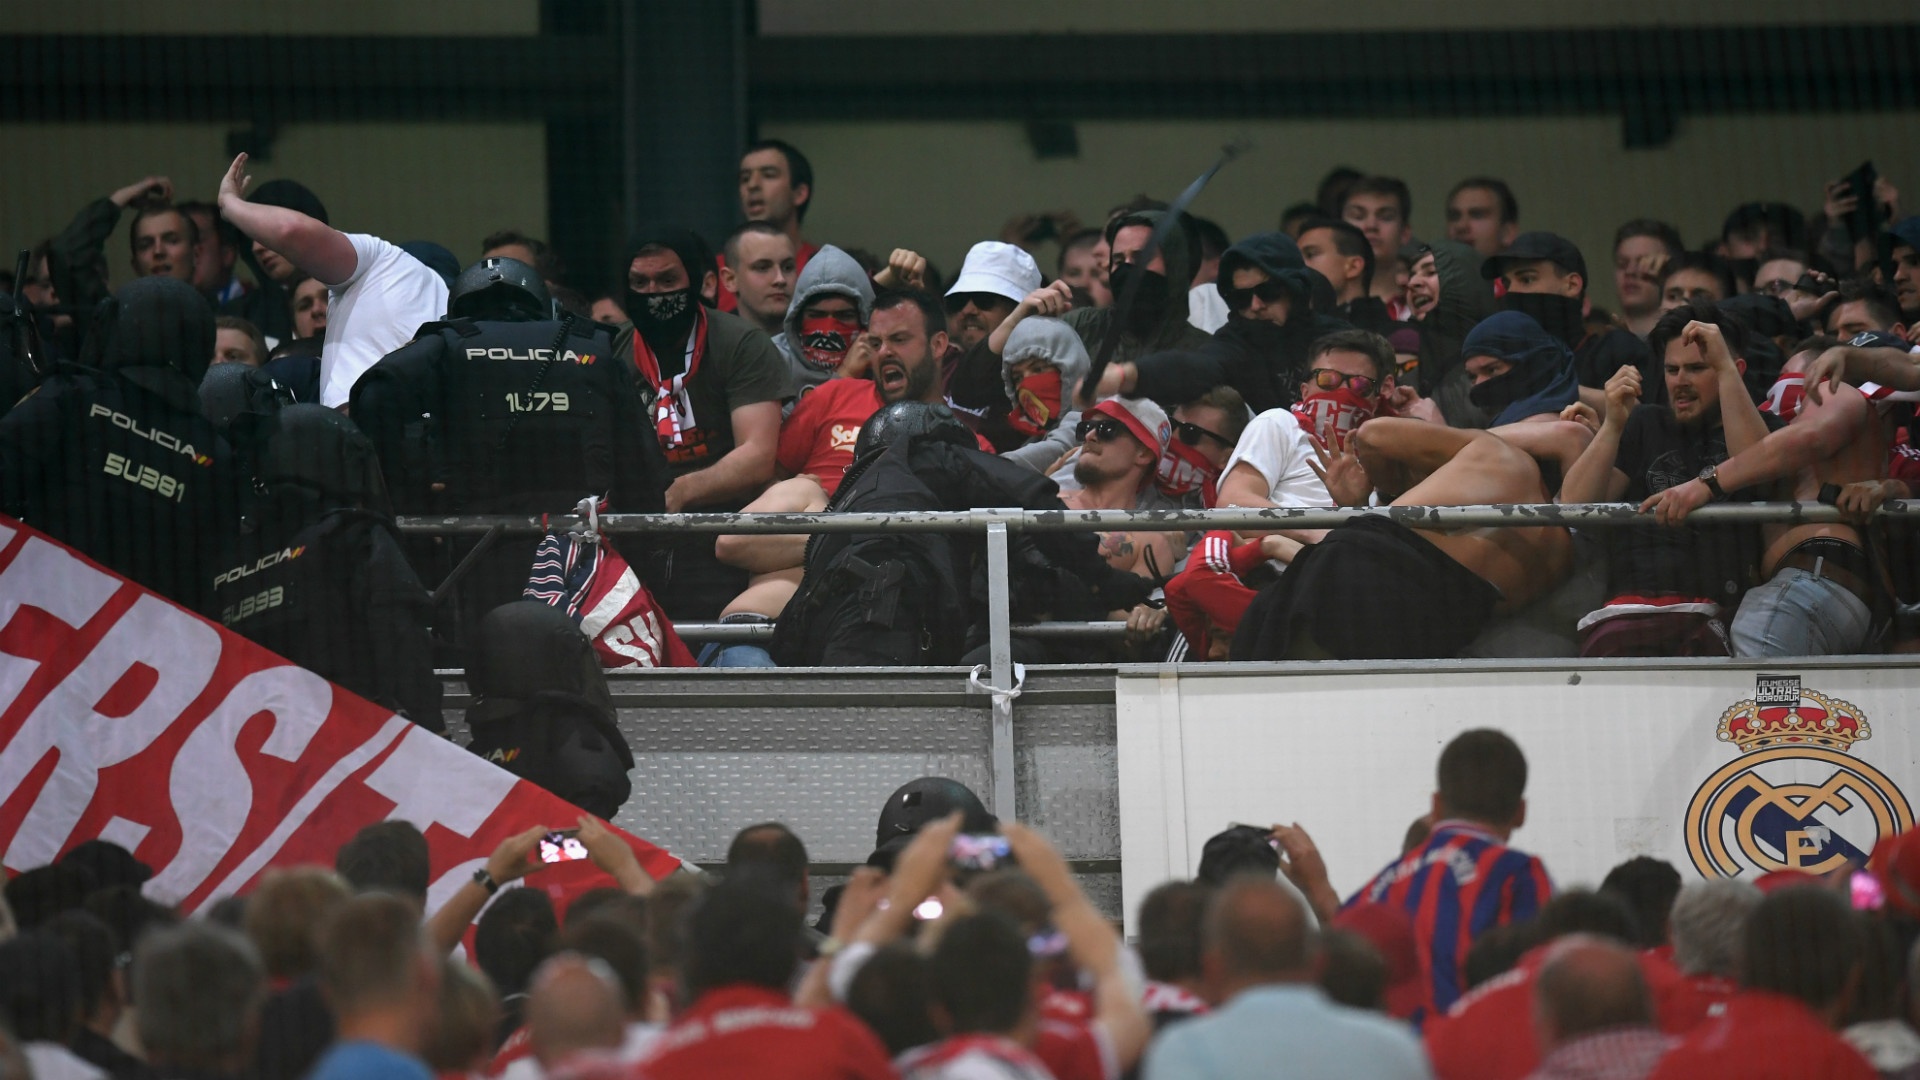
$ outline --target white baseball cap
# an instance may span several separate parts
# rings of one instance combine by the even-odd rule
[[[968,253],[958,276],[946,295],[985,292],[1007,297],[1017,304],[1042,284],[1042,275],[1037,263],[1029,253],[1015,245],[997,241],[982,241],[974,245]]]

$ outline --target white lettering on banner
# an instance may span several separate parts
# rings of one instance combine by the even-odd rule
[[[472,836],[506,799],[519,778],[423,728],[413,726],[401,743],[364,781],[364,786],[396,803],[388,818],[411,822],[423,831],[436,822],[462,836]]]
[[[609,649],[636,661],[638,666],[651,668],[661,666],[660,630],[654,613],[644,612],[627,622],[614,625],[599,638]]]
[[[321,777],[299,800],[262,843],[229,873],[204,901],[209,902],[236,893],[249,882],[270,862],[296,831],[306,824],[317,807],[354,773],[364,766],[413,726],[405,718],[395,715],[390,717],[366,741],[334,762]],[[169,897],[153,889],[150,882],[145,894],[164,903],[177,903],[185,897]]]
[[[1687,875],[1751,878],[1778,869],[1825,871],[1864,860],[1879,840],[1914,826],[1913,796],[1920,795],[1920,731],[1905,722],[1920,694],[1920,659],[1885,655],[1865,665],[1850,659],[1682,664],[1617,661],[1483,661],[1426,665],[1307,664],[1119,677],[1116,686],[1123,903],[1130,918],[1147,891],[1166,879],[1190,876],[1205,840],[1234,821],[1297,821],[1311,832],[1343,897],[1393,863],[1408,823],[1429,809],[1437,754],[1452,737],[1470,728],[1496,728],[1513,736],[1529,759],[1528,814],[1513,846],[1542,858],[1556,886],[1595,885],[1619,862],[1641,854],[1665,860]]]
[[[235,745],[240,729],[254,716],[268,711],[274,724],[260,751],[289,762],[297,761],[328,717],[333,691],[322,677],[298,667],[284,666],[251,673],[234,685],[220,705],[189,735],[172,764],[169,792],[182,832],[179,851],[149,885],[155,894],[186,897],[199,887],[227,856],[247,823],[254,806],[254,787]]]
[[[21,607],[34,607],[77,629],[91,619],[121,587],[121,581],[92,567],[62,547],[33,536],[0,575],[0,629],[4,629]],[[0,653],[0,713],[10,707],[40,665],[39,661]],[[17,775],[8,770],[5,755],[0,753],[0,791],[14,791],[34,764],[29,761]],[[9,540],[16,530],[5,529]]]
[[[0,755],[0,760],[23,757],[28,771],[50,750],[59,749],[59,762],[34,801],[7,852],[5,865],[19,870],[51,863],[94,797],[100,770],[131,759],[147,748],[204,689],[221,655],[219,632],[192,615],[155,595],[142,595],[114,625],[75,670],[46,696]],[[124,716],[106,717],[96,711],[99,702],[138,665],[155,671],[156,681],[140,703]],[[0,778],[14,771],[0,764]]]

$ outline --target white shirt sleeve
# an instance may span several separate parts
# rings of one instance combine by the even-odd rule
[[[420,325],[444,318],[449,296],[446,283],[438,274],[400,248],[380,238],[365,234],[346,234],[358,257],[354,271],[345,281],[330,288],[328,325],[321,357],[321,403],[332,408],[347,403],[354,382],[381,358],[412,340]]]
[[[1270,500],[1278,507],[1332,507],[1332,500],[1323,483],[1308,463],[1314,459],[1313,449],[1297,419],[1289,409],[1277,408],[1261,413],[1244,430],[1232,455],[1221,473],[1225,476],[1241,463],[1249,464],[1267,482]]]

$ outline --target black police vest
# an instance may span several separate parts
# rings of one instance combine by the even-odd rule
[[[443,343],[443,413],[438,419],[438,451],[452,509],[468,512],[563,512],[588,494],[605,495],[617,486],[632,433],[626,431],[637,394],[614,354],[612,335],[594,322],[503,322],[456,320],[423,329],[423,333],[437,329]]]

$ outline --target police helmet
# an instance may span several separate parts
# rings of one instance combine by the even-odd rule
[[[287,404],[260,425],[260,445],[254,467],[257,482],[269,489],[283,484],[310,490],[328,501],[385,512],[388,502],[377,454],[371,440],[336,410],[315,404]]]
[[[483,259],[462,271],[451,286],[448,312],[450,316],[505,321],[537,321],[552,318],[552,301],[545,283],[534,267],[515,259],[504,257],[491,257]]]
[[[971,430],[943,404],[931,404],[919,401],[902,401],[887,406],[874,414],[864,423],[857,436],[854,452],[855,460],[864,459],[869,453],[886,448],[898,440],[923,436],[965,447],[977,448],[978,444]]]

